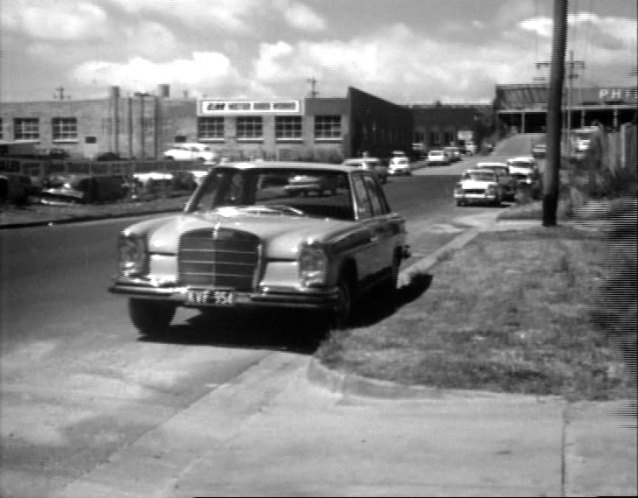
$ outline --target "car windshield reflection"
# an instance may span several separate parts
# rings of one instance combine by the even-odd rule
[[[210,173],[192,199],[187,208],[187,212],[204,212],[214,210],[224,213],[237,212],[258,215],[277,215],[326,217],[347,220],[354,220],[354,212],[351,191],[347,175],[341,172],[318,170],[310,168],[286,169],[266,168],[262,169],[240,170],[233,168],[217,167]]]

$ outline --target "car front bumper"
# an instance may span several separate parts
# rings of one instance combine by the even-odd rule
[[[470,192],[464,191],[462,192],[455,192],[454,197],[455,201],[459,201],[468,202],[472,201],[477,202],[494,202],[498,198],[497,194],[488,192]]]
[[[339,293],[337,287],[315,288],[304,288],[294,289],[288,288],[262,287],[256,291],[250,292],[218,288],[200,288],[170,284],[154,284],[146,278],[116,280],[114,284],[108,288],[109,292],[131,298],[166,301],[183,307],[206,308],[222,307],[229,308],[289,308],[333,311],[339,307]]]

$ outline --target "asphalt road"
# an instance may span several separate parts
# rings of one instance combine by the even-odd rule
[[[289,353],[295,357],[311,355],[325,333],[299,316],[282,317],[272,314],[206,317],[195,311],[179,310],[168,338],[160,343],[141,340],[127,319],[126,301],[105,291],[115,268],[115,234],[133,220],[113,220],[96,222],[1,231],[0,236],[1,319],[0,401],[2,410],[0,465],[2,469],[0,495],[5,497],[48,496],[109,458],[113,454],[171,418],[220,385],[241,384],[240,375],[272,356]],[[494,208],[457,208],[452,201],[452,188],[459,165],[438,172],[433,168],[418,171],[414,176],[392,179],[385,188],[392,207],[406,217],[415,258],[437,249],[464,229],[456,218]]]

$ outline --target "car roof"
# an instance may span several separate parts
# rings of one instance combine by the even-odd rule
[[[288,169],[292,170],[301,168],[324,171],[328,172],[333,171],[347,173],[352,172],[352,168],[341,164],[303,162],[283,161],[245,161],[241,162],[231,162],[213,166],[217,169],[222,168],[231,168],[244,170],[263,169]]]
[[[477,164],[477,168],[486,167],[507,167],[507,164],[502,162],[478,162]]]
[[[478,173],[482,174],[487,173],[492,173],[494,172],[484,169],[468,169],[463,172],[463,174],[470,173]]]
[[[380,159],[376,157],[358,157],[356,158],[349,158],[344,160],[343,162],[351,162],[370,161],[379,161]]]

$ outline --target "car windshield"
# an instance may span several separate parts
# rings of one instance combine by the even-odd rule
[[[186,212],[208,211],[220,208],[231,207],[238,211],[250,214],[328,217],[347,220],[354,220],[354,213],[350,185],[346,174],[338,171],[314,170],[308,167],[303,167],[296,169],[284,169],[270,168],[243,170],[230,167],[215,167],[189,201]]]
[[[482,182],[494,181],[494,175],[492,172],[484,171],[475,171],[471,172],[463,174],[463,179],[467,179],[477,181],[484,181]]]

